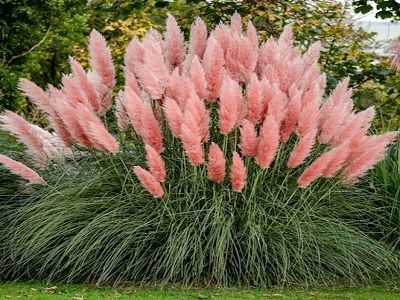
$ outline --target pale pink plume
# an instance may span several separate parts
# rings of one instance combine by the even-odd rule
[[[257,153],[258,145],[258,141],[259,141],[255,127],[251,122],[246,119],[244,119],[241,124],[240,131],[240,140],[239,147],[243,156],[255,156]]]
[[[350,115],[339,130],[335,133],[332,140],[336,144],[340,144],[358,134],[359,133],[365,135],[367,132],[375,115],[374,107],[371,107],[358,113]]]
[[[227,50],[226,48],[225,57],[225,66],[226,70],[231,78],[237,81],[243,81],[241,77],[240,68],[239,70],[240,60],[241,36],[237,35],[236,35],[232,35],[229,40],[229,44]]]
[[[1,164],[5,167],[12,173],[26,180],[31,183],[36,184],[44,184],[45,182],[43,178],[37,173],[33,170],[25,165],[8,157],[4,155],[0,155],[0,164]]]
[[[75,105],[79,103],[83,104],[89,107],[90,107],[90,104],[88,99],[86,95],[80,87],[77,78],[71,75],[64,75],[61,80],[62,84],[61,91],[63,95],[63,98],[68,101],[71,105]]]
[[[240,37],[239,50],[239,63],[238,65],[241,76],[241,81],[246,82],[244,81],[249,81],[251,76],[254,72],[256,68],[258,59],[258,45],[254,45],[249,39],[244,37]]]
[[[318,42],[313,43],[304,54],[303,57],[303,58],[306,68],[310,67],[310,66],[315,64],[318,61],[322,47],[322,46],[321,42],[317,41]]]
[[[27,79],[21,78],[18,84],[18,88],[22,91],[24,96],[28,97],[30,101],[44,111],[45,113],[50,114],[51,110],[51,103],[48,95],[43,89],[38,86],[33,82]]]
[[[281,44],[285,46],[283,47],[291,47],[293,44],[294,39],[293,37],[293,33],[292,29],[290,25],[286,25],[278,40],[278,44]]]
[[[272,87],[271,94],[268,105],[268,111],[267,113],[269,116],[273,116],[277,123],[280,124],[284,119],[286,115],[287,109],[287,101],[288,101],[287,97],[280,89],[277,84],[273,84]]]
[[[154,175],[159,182],[164,182],[166,178],[167,175],[165,165],[159,153],[153,148],[149,145],[145,145],[146,154],[146,158],[147,164],[152,175]]]
[[[127,46],[124,58],[124,63],[126,70],[134,74],[136,74],[136,68],[138,64],[143,64],[144,62],[144,55],[145,51],[143,46],[139,40],[135,37],[134,37]]]
[[[89,79],[89,78],[87,74],[83,68],[76,60],[69,56],[69,60],[71,68],[73,72],[74,78],[76,78],[78,85],[82,91],[86,96],[87,101],[93,111],[98,112],[101,110],[101,105],[99,101],[96,89],[92,82]]]
[[[303,106],[298,117],[298,130],[301,136],[303,136],[312,131],[318,129],[320,113],[319,109],[320,105],[320,92],[317,85],[313,85],[312,88],[307,91],[304,95],[302,99]]]
[[[301,137],[300,141],[296,144],[291,153],[287,164],[289,168],[294,168],[302,164],[306,158],[310,155],[312,149],[316,141],[317,130],[313,130],[305,135],[306,136]]]
[[[124,96],[122,91],[117,95],[115,103],[115,111],[117,123],[118,127],[122,130],[127,130],[130,125],[130,120],[128,115],[124,107],[123,102],[123,98]]]
[[[101,81],[105,85],[110,89],[114,88],[115,82],[115,72],[110,49],[108,47],[105,38],[97,31],[94,28],[90,34],[89,41],[89,47],[90,65],[93,71],[100,75]]]
[[[234,128],[240,119],[242,113],[241,108],[243,102],[241,89],[238,83],[227,76],[225,76],[221,89],[219,103],[219,107],[218,111],[220,132],[224,135],[229,134]]]
[[[289,99],[287,107],[288,107],[286,116],[283,123],[281,130],[281,137],[282,141],[287,141],[289,137],[294,131],[297,125],[297,124],[302,106],[301,99],[301,90],[297,89],[295,85],[292,85],[289,90]]]
[[[139,95],[141,92],[137,79],[134,73],[131,72],[127,69],[124,70],[125,80],[125,86],[130,88],[131,89],[137,94]]]
[[[207,96],[207,82],[205,78],[205,74],[202,66],[196,54],[191,61],[189,73],[191,81],[192,81],[195,88],[197,94],[201,99],[205,99]]]
[[[141,121],[143,108],[143,102],[137,94],[130,88],[126,87],[124,92],[119,95],[118,99],[121,105],[134,129],[141,136],[141,130],[143,126]],[[122,112],[123,119],[125,117]],[[123,122],[125,123],[125,118]]]
[[[377,163],[384,158],[385,151],[389,144],[390,144],[398,137],[398,132],[388,132],[378,136],[372,136],[362,140],[363,141],[359,147],[357,156],[352,155],[352,161],[350,161],[348,166],[344,169],[343,173],[344,177],[343,181],[346,183],[353,183],[357,182],[360,177]],[[355,150],[351,149],[352,153]]]
[[[197,129],[192,120],[194,119],[190,112],[186,111],[185,114],[185,120],[181,127],[181,131],[180,135],[181,139],[184,149],[186,155],[193,166],[198,166],[204,163],[204,151],[202,145],[201,138]]]
[[[188,99],[195,90],[195,87],[193,83],[190,78],[185,75],[179,75],[177,68],[170,77],[165,93],[165,97],[169,97],[177,101],[182,110],[185,106]]]
[[[1,123],[0,128],[8,132],[14,136],[22,143],[26,146],[27,150],[33,157],[37,163],[44,163],[46,160],[46,158],[43,147],[43,141],[33,126],[22,117],[10,111],[5,111],[0,117],[0,121]]]
[[[185,53],[184,52],[184,39],[183,34],[178,25],[175,19],[172,15],[168,14],[166,23],[165,42],[165,55],[166,61],[170,68],[173,69],[181,65],[183,61]]]
[[[154,99],[162,99],[164,91],[164,88],[160,82],[157,76],[150,71],[146,69],[147,68],[143,65],[141,64],[136,67],[136,74],[138,78],[140,86],[144,88],[151,96]]]
[[[105,150],[109,152],[114,154],[119,151],[119,146],[115,139],[107,130],[102,122],[85,106],[79,103],[75,108],[76,116],[79,121],[82,128],[92,144],[92,146],[101,151]]]
[[[183,113],[175,100],[172,99],[167,97],[164,101],[163,106],[166,118],[172,134],[176,137],[180,137],[180,130],[183,123],[183,119],[184,119]]]
[[[261,83],[258,81],[257,76],[256,74],[253,74],[247,87],[247,119],[254,124],[258,124],[260,122],[263,111],[263,96]]]
[[[394,54],[394,55],[391,62],[393,67],[398,71],[400,71],[400,42],[399,40],[395,40],[389,44],[388,49],[390,52]]]
[[[138,178],[143,187],[154,197],[157,198],[162,198],[164,194],[164,191],[159,181],[157,181],[156,177],[146,170],[139,166],[134,166],[133,170],[135,174]]]
[[[308,186],[312,182],[320,177],[332,177],[341,169],[345,162],[347,156],[349,152],[348,144],[347,143],[332,149],[329,151],[324,153],[310,164],[300,176],[297,182],[299,186],[303,188]]]
[[[201,138],[201,141],[205,141],[208,140],[209,136],[209,129],[210,119],[209,112],[206,108],[204,101],[199,98],[194,92],[190,97],[189,96],[188,102],[185,108],[185,111],[189,111],[194,118],[195,121],[198,129],[199,134]]]
[[[242,159],[236,151],[233,152],[231,171],[231,182],[233,191],[237,192],[241,192],[243,189],[246,183],[247,174],[247,170]]]
[[[231,28],[232,32],[233,32],[240,35],[242,34],[242,19],[240,15],[236,12],[231,16]]]
[[[218,182],[223,181],[225,177],[226,167],[226,161],[224,155],[224,154],[218,145],[212,142],[209,148],[208,159],[207,169],[208,173],[208,178],[213,181]]]
[[[268,168],[274,159],[277,151],[279,147],[280,137],[280,133],[279,135],[280,128],[279,124],[276,120],[273,115],[268,115],[265,119],[262,126],[260,130],[260,135],[259,140],[256,157],[255,156],[256,162],[262,169]]]
[[[190,37],[188,53],[190,57],[197,56],[201,59],[203,56],[207,43],[207,29],[206,25],[203,20],[199,17],[197,17],[193,24],[192,22],[190,33]]]
[[[212,102],[218,97],[221,87],[224,75],[224,58],[223,52],[218,42],[214,38],[210,37],[208,40],[207,46],[203,58],[203,66],[207,83],[208,95],[207,99]]]
[[[258,47],[258,36],[257,31],[252,22],[250,20],[247,25],[246,34],[247,37],[253,47]]]
[[[150,103],[144,102],[142,108],[141,123],[140,134],[144,142],[154,148],[158,153],[162,153],[164,149],[163,144],[163,136],[160,125],[158,121],[155,116]]]

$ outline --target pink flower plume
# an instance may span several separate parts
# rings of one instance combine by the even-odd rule
[[[247,115],[247,119],[254,124],[258,124],[260,121],[262,116],[263,110],[263,97],[261,84],[258,80],[256,74],[253,74],[247,87],[247,108],[248,110]]]
[[[33,82],[27,79],[23,78],[19,80],[18,88],[23,92],[24,96],[28,97],[32,103],[36,105],[46,113],[49,114],[51,111],[51,103],[49,97],[45,92],[45,91],[38,86]]]
[[[203,66],[207,83],[208,95],[207,99],[210,101],[215,101],[215,98],[218,97],[221,87],[224,75],[224,58],[223,52],[218,42],[211,36],[208,40],[207,46],[203,58]]]
[[[270,99],[268,105],[268,110],[267,114],[270,116],[273,116],[277,123],[280,124],[284,119],[286,115],[287,109],[287,101],[288,101],[286,96],[280,89],[277,84],[273,84],[270,92],[271,94]]]
[[[304,161],[309,155],[315,143],[316,136],[317,134],[317,130],[313,130],[305,135],[306,136],[301,137],[300,141],[296,144],[291,153],[287,164],[289,168],[294,168],[302,164]]]
[[[167,97],[164,101],[163,106],[166,118],[172,134],[176,137],[180,138],[180,133],[181,127],[183,123],[184,118],[183,113],[175,100],[172,99]]]
[[[266,117],[260,130],[260,134],[258,147],[256,157],[256,163],[263,169],[268,168],[274,159],[277,151],[279,147],[280,137],[280,133],[279,135],[280,129],[279,124],[272,115]]]
[[[208,110],[206,108],[204,101],[200,99],[197,95],[193,93],[189,98],[185,110],[190,112],[192,116],[193,116],[197,126],[201,139],[201,141],[205,141],[208,140],[209,134],[210,119]]]
[[[125,78],[125,86],[130,88],[132,90],[137,94],[140,94],[141,91],[136,77],[135,74],[126,69],[124,70]]]
[[[207,43],[207,29],[206,25],[203,20],[199,17],[197,17],[195,21],[191,26],[190,35],[189,47],[188,52],[190,57],[197,56],[201,59],[203,56]]]
[[[120,95],[119,99],[121,102],[121,104],[125,111],[133,127],[138,134],[141,135],[141,130],[143,126],[141,119],[142,117],[143,106],[143,102],[140,98],[133,90],[128,87],[126,87],[124,92]]]
[[[246,184],[247,172],[246,168],[243,161],[239,155],[235,150],[233,153],[231,171],[231,181],[232,189],[236,192],[241,192]]]
[[[155,116],[150,103],[145,103],[144,101],[142,108],[141,123],[140,134],[146,144],[147,144],[154,148],[158,153],[162,153],[164,149],[163,144],[163,136],[160,125],[158,121]]]
[[[317,85],[313,85],[304,95],[302,100],[303,106],[298,118],[298,130],[301,136],[303,136],[312,131],[318,129],[320,113],[319,109],[320,105],[320,91]]]
[[[201,138],[199,134],[199,131],[193,121],[194,117],[190,112],[186,111],[185,114],[185,120],[181,127],[181,132],[180,136],[184,149],[186,155],[193,166],[198,166],[204,163],[204,151],[202,145]]]
[[[147,164],[152,175],[154,175],[156,179],[160,182],[164,182],[166,178],[167,173],[166,172],[164,161],[162,159],[160,155],[155,149],[148,145],[145,146]]]
[[[166,61],[170,68],[170,69],[174,69],[182,64],[184,57],[184,39],[183,34],[180,29],[175,19],[172,15],[168,14],[166,23],[165,42],[165,55]]]
[[[136,68],[138,64],[143,64],[144,62],[144,53],[145,51],[143,46],[140,41],[136,38],[134,37],[127,46],[124,58],[124,63],[126,70],[134,74],[136,74]]]
[[[127,130],[130,124],[130,120],[128,115],[124,107],[123,102],[124,102],[123,97],[124,97],[123,92],[121,92],[117,95],[115,103],[115,111],[117,123],[118,127],[122,130]]]
[[[232,32],[236,33],[241,35],[242,33],[242,19],[240,15],[236,12],[231,16],[231,28]]]
[[[197,94],[201,99],[205,99],[207,96],[207,82],[205,78],[205,74],[202,66],[197,55],[193,57],[190,67],[189,73],[191,81],[192,81],[195,88]]]
[[[224,154],[218,145],[212,142],[209,148],[208,159],[207,172],[208,170],[208,178],[213,181],[218,182],[223,181],[225,177],[226,167],[226,161],[224,155]]]
[[[257,154],[258,144],[259,139],[258,138],[256,130],[254,126],[251,122],[246,119],[244,121],[243,119],[240,129],[240,140],[239,147],[243,156],[254,156]]]
[[[301,91],[297,89],[293,84],[289,90],[289,99],[287,107],[288,107],[287,113],[282,126],[281,133],[281,137],[282,141],[287,141],[289,137],[294,131],[297,125],[302,106],[301,99]]]
[[[1,164],[5,167],[12,173],[26,180],[31,183],[36,184],[44,184],[45,182],[43,178],[33,170],[25,165],[10,158],[4,155],[0,155],[0,164]]]
[[[242,113],[241,109],[242,103],[242,95],[240,86],[237,82],[229,78],[229,76],[225,76],[221,89],[219,105],[218,113],[219,119],[219,123],[220,131],[224,136],[230,133],[236,125]]]
[[[143,187],[154,197],[157,198],[162,198],[164,194],[164,190],[161,186],[159,181],[157,181],[156,177],[146,170],[139,166],[134,166],[133,170],[135,174],[138,178]]]
[[[258,47],[258,35],[256,29],[251,21],[249,21],[247,27],[246,31],[246,35],[251,44],[254,48]]]

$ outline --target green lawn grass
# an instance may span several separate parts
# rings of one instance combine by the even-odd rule
[[[104,287],[97,287],[89,285],[43,285],[31,283],[0,283],[0,299],[25,299],[36,300],[59,299],[79,300],[102,299],[133,299],[142,300],[171,299],[175,300],[192,299],[214,299],[218,300],[239,299],[356,299],[400,299],[400,290],[393,288],[377,287],[359,288],[327,288],[302,290],[292,289],[281,289],[257,290],[233,288],[226,289],[171,288],[157,289],[153,288],[123,287],[112,288]]]

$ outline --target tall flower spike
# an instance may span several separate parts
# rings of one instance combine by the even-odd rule
[[[231,171],[231,179],[232,189],[236,192],[241,192],[246,184],[247,172],[246,168],[243,161],[239,155],[235,150],[233,153]]]
[[[192,81],[195,88],[197,94],[199,98],[204,99],[207,97],[207,83],[205,78],[205,74],[202,66],[197,55],[195,55],[192,60],[191,63],[189,73],[191,81]]]
[[[236,125],[239,120],[240,116],[242,112],[238,110],[241,105],[242,101],[242,97],[241,90],[239,84],[235,81],[229,78],[229,76],[225,76],[221,90],[220,96],[219,107],[218,111],[220,132],[224,135],[226,135],[230,133]]]
[[[144,53],[145,51],[143,46],[140,41],[136,38],[134,37],[129,43],[126,49],[126,51],[124,57],[124,63],[126,70],[134,74],[136,74],[136,68],[138,64],[143,64],[144,62]]]
[[[287,107],[288,107],[287,113],[282,126],[281,131],[281,137],[282,141],[287,141],[289,137],[294,131],[296,127],[299,117],[301,109],[301,90],[297,89],[295,85],[292,85],[289,89],[289,99]]]
[[[199,17],[197,17],[195,21],[191,26],[190,35],[189,47],[188,51],[189,53],[189,57],[197,56],[202,59],[207,43],[207,29],[206,25],[203,20]]]
[[[166,178],[166,174],[167,175],[164,162],[159,154],[155,149],[148,145],[145,146],[147,164],[151,173],[152,173],[159,182],[164,182]]]
[[[176,101],[172,99],[167,97],[163,103],[163,107],[171,132],[174,136],[179,138],[180,137],[180,133],[181,127],[183,123],[184,117],[182,112]]]
[[[27,79],[23,78],[19,80],[18,88],[23,92],[24,96],[28,97],[30,101],[44,111],[45,113],[50,114],[51,112],[51,103],[48,94],[42,89],[33,82]]]
[[[123,92],[119,92],[119,93],[116,98],[115,105],[115,111],[117,123],[118,127],[122,130],[127,130],[130,124],[130,120],[128,115],[124,107],[123,102],[124,101],[123,98],[124,97]]]
[[[291,153],[287,164],[289,168],[294,168],[302,164],[304,161],[310,154],[313,147],[314,146],[317,133],[317,129],[313,129],[315,130],[311,131],[302,137],[301,137],[300,141],[296,144]]]
[[[240,140],[239,147],[243,156],[255,156],[257,153],[259,139],[258,138],[256,130],[254,126],[251,122],[246,119],[244,121],[243,119],[240,129]]]
[[[279,147],[280,138],[279,131],[279,123],[275,120],[274,116],[267,116],[264,121],[260,133],[259,143],[258,145],[256,157],[256,163],[263,169],[268,168],[274,159],[277,151]]]
[[[208,159],[207,169],[208,173],[208,178],[213,181],[218,182],[223,181],[225,177],[226,167],[226,161],[224,155],[224,154],[218,145],[212,142],[209,148]]]
[[[222,50],[218,42],[211,36],[208,40],[207,46],[203,58],[203,67],[205,72],[205,76],[207,83],[208,95],[207,99],[211,102],[214,102],[216,97],[218,97],[221,87],[223,79],[224,73],[224,55]]]
[[[158,153],[162,153],[164,149],[163,144],[163,137],[159,122],[158,121],[155,116],[151,106],[149,103],[143,103],[141,121],[142,126],[140,130],[140,134],[142,137],[145,143],[153,147]]]
[[[263,111],[262,103],[263,99],[262,88],[260,83],[257,78],[257,74],[253,74],[247,87],[247,106],[248,110],[247,115],[247,119],[254,124],[256,124],[260,122]]]
[[[194,118],[190,112],[186,111],[185,114],[184,122],[181,127],[181,131],[180,135],[184,150],[186,155],[193,166],[198,166],[204,163],[204,151],[202,146],[201,137],[199,136],[199,132],[196,127],[197,125],[192,121]]]
[[[242,33],[242,19],[240,15],[236,12],[231,16],[231,28],[232,32],[236,33],[241,35]]]
[[[139,166],[134,166],[133,170],[135,174],[136,175],[143,186],[153,197],[158,198],[162,198],[164,194],[164,191],[156,177],[146,170],[142,168]]]
[[[175,19],[172,15],[168,14],[166,23],[165,42],[164,46],[165,48],[165,55],[166,61],[170,68],[173,69],[181,65],[183,61],[184,57],[184,41],[183,34],[180,29]]]
[[[33,170],[25,165],[10,158],[4,155],[0,155],[0,164],[1,164],[5,167],[12,173],[26,180],[31,183],[36,184],[41,184],[45,183],[44,179],[38,174]]]

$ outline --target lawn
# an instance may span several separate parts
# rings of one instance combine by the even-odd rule
[[[358,299],[399,299],[400,295],[400,291],[396,288],[375,287],[363,288],[359,289],[355,288],[327,288],[303,290],[289,289],[276,289],[266,290],[229,288],[231,289],[204,289],[192,288],[188,289],[180,288],[167,288],[161,289],[149,288],[127,287],[110,288],[106,287],[97,287],[89,285],[51,285],[47,286],[34,283],[0,283],[0,299],[25,299],[36,300],[59,299],[81,300],[100,299],[135,299],[139,300],[156,299],[172,299],[176,300],[185,299],[218,299],[222,300],[235,299]]]

